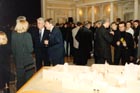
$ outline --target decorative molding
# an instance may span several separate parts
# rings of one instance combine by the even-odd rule
[[[53,7],[49,6],[45,8],[50,9],[58,9],[71,10],[76,8],[72,8],[60,7]]]
[[[96,3],[96,5],[101,3],[105,3],[119,1],[117,0],[104,0],[102,1],[97,1],[85,3],[81,4],[77,4],[77,6],[84,6],[91,5],[95,5]]]
[[[69,2],[64,1],[52,0],[48,0],[47,2],[51,4],[59,4],[72,5],[76,3],[73,1],[67,1]]]

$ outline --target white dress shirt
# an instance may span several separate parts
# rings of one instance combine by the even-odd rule
[[[40,42],[42,40],[45,28],[41,28],[43,29],[39,30],[40,35],[41,34],[40,38]]]

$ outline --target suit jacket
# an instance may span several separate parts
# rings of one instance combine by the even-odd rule
[[[113,39],[113,37],[109,32],[104,26],[100,26],[102,27],[96,29],[95,36],[95,40],[94,45],[95,43],[94,48],[95,56],[103,58],[111,58],[111,43]]]
[[[48,39],[47,40],[49,39],[49,31],[45,29],[44,28],[44,33],[42,37],[42,39],[40,42],[39,29],[37,28],[30,28],[29,30],[29,34],[30,32],[32,37],[34,49],[35,53],[38,53],[38,49],[39,50],[45,51],[44,50],[46,51],[46,45],[44,44],[44,40]]]
[[[133,28],[134,30],[134,40],[137,46],[138,42],[138,39],[140,30],[140,26],[136,27],[138,28]]]
[[[89,54],[90,52],[91,50],[92,52],[92,43],[93,37],[92,33],[88,28],[84,27],[80,28],[76,36],[76,38],[79,43],[79,51],[80,53]]]
[[[140,58],[140,39],[139,37],[138,44],[138,53],[137,57]]]
[[[62,34],[59,28],[56,27],[55,26],[49,34],[49,38],[48,51],[49,58],[50,60],[64,58],[64,47],[63,43]]]
[[[123,32],[124,34],[124,39],[126,42],[127,46],[125,47],[124,47],[121,45],[119,46],[116,44],[118,40],[119,42],[122,37],[121,36],[121,32],[117,32],[119,33],[115,34],[113,42],[113,45],[115,49],[115,53],[117,54],[121,53],[121,52],[123,49],[126,55],[124,55],[129,57],[130,56],[135,56],[133,54],[134,46],[134,42],[133,38],[131,34],[127,32]]]

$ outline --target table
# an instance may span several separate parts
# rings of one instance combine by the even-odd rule
[[[124,74],[124,66],[105,65],[94,64],[90,67],[86,66],[79,66],[69,65],[65,64],[67,65],[58,65],[54,67],[44,67],[39,70],[21,89],[16,92],[19,93],[140,93],[140,80],[138,79],[134,80],[130,80],[124,79],[123,72]]]

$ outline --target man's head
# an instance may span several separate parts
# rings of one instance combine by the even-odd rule
[[[124,32],[126,29],[126,23],[123,21],[119,23],[119,28],[120,32]]]
[[[91,22],[90,21],[86,21],[84,24],[85,27],[89,29],[90,29],[91,25]]]
[[[49,18],[45,20],[45,27],[49,30],[51,30],[52,26],[54,26],[54,23],[52,18]]]
[[[44,24],[44,19],[41,17],[37,19],[37,26],[39,30],[40,28],[40,30],[44,28],[45,22]]]
[[[112,30],[117,30],[117,23],[116,22],[112,22],[110,26]]]
[[[126,23],[126,27],[127,29],[131,28],[132,24],[131,25],[131,21],[127,21]]]
[[[82,26],[82,23],[81,22],[77,22],[76,25],[76,26],[80,26],[78,27]]]
[[[104,19],[103,18],[102,23],[105,28],[109,28],[110,24],[110,20],[107,18],[108,19]]]
[[[133,24],[136,29],[139,25],[139,20],[135,20],[133,23]]]
[[[95,27],[100,28],[102,25],[102,20],[99,20],[95,22]]]

